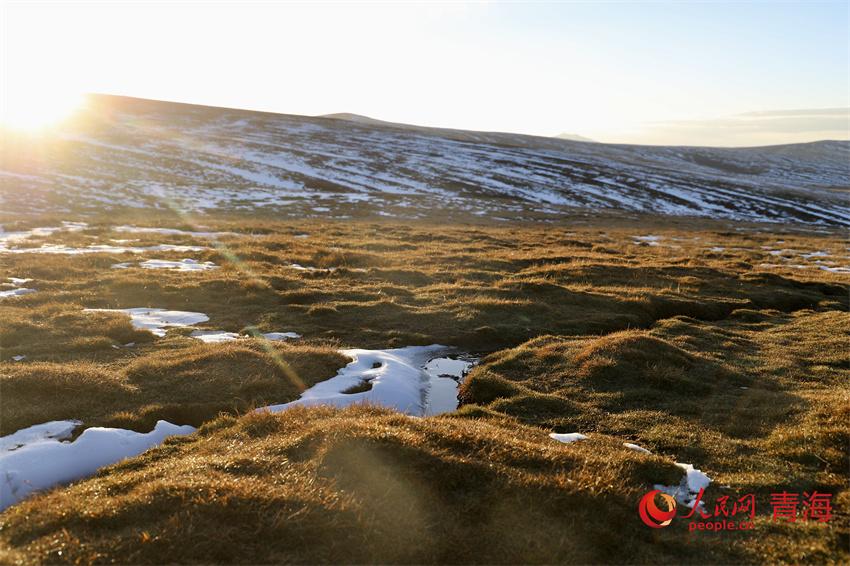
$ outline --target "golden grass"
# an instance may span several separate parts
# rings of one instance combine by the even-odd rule
[[[195,229],[191,221],[144,213],[140,217],[94,218],[83,233],[56,233],[43,241],[80,245],[137,237],[133,245],[176,243],[210,246],[202,252],[65,256],[0,254],[0,277],[32,277],[37,293],[0,301],[0,428],[3,434],[47,420],[77,418],[89,425],[109,425],[149,430],[157,419],[205,426],[201,433],[176,440],[92,478],[16,505],[0,515],[0,561],[47,562],[638,562],[825,562],[846,560],[848,475],[848,274],[829,272],[799,254],[827,249],[835,265],[849,265],[847,247],[837,236],[790,230],[733,230],[723,224],[675,219],[659,224],[599,219],[589,224],[450,227],[423,224],[283,222],[247,217],[207,218],[205,229],[241,232],[214,242],[183,236],[112,233],[111,222]],[[294,399],[301,387],[328,378],[346,362],[336,347],[381,348],[434,343],[452,345],[486,356],[461,389],[464,406],[451,417],[411,419],[375,409],[300,410],[277,416],[217,417]],[[636,501],[654,483],[677,483],[676,461],[693,463],[714,478],[708,497],[727,494],[813,489],[835,493],[836,516],[829,526],[776,525],[760,514],[755,532],[689,537],[681,525],[652,533],[637,520]],[[198,328],[234,331],[299,331],[302,342],[270,345],[251,338],[223,345],[203,345],[176,328],[162,339],[134,330],[124,316],[82,310],[143,306],[204,312],[211,320]],[[184,257],[216,262],[222,269],[197,273],[109,269],[115,262]],[[546,437],[549,430],[591,433],[591,440],[565,446]],[[662,234],[661,246],[636,244],[634,235]],[[622,441],[636,442],[656,454],[648,457],[622,448]],[[769,253],[776,248],[798,250],[786,259]],[[320,271],[294,271],[292,263],[324,269]],[[30,226],[56,224],[59,218],[31,221]]]

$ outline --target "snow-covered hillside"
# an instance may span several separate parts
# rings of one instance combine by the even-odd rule
[[[95,95],[85,113],[53,136],[23,139],[7,135],[0,158],[0,211],[21,213],[93,208],[169,208],[188,211],[263,207],[278,215],[334,217],[363,216],[425,217],[434,212],[505,219],[557,215],[567,211],[604,209],[746,220],[850,225],[850,204],[847,199],[850,174],[850,142],[825,141],[811,144],[735,149],[611,145],[521,135],[424,128],[323,117],[291,116]]]

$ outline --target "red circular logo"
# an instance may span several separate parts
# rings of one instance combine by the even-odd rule
[[[675,499],[671,496],[658,490],[653,490],[644,495],[641,499],[638,506],[639,515],[644,523],[652,528],[661,528],[670,524],[676,512],[676,504]],[[656,495],[666,504],[667,510],[663,511],[656,503]]]

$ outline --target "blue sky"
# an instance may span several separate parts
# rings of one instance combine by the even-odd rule
[[[566,131],[603,141],[711,145],[749,145],[847,137],[850,100],[850,2],[660,2],[355,4],[351,3],[81,3],[5,2],[2,17],[3,96],[7,114],[20,106],[49,105],[57,98],[92,91],[301,114],[350,112],[415,124],[551,135]]]

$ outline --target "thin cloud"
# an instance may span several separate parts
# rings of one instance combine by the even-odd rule
[[[647,124],[640,135],[646,143],[731,146],[776,144],[814,141],[828,139],[850,139],[850,108],[827,108],[823,109],[795,109],[760,111],[753,111],[715,119],[662,121]]]

